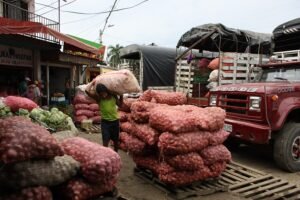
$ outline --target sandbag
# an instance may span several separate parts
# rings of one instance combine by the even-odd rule
[[[160,164],[158,159],[159,158],[153,155],[149,156],[143,156],[133,155],[132,157],[137,167],[142,168],[148,169],[152,171],[155,175],[158,175],[160,172]]]
[[[197,131],[199,132],[190,132],[178,134],[174,134],[167,132],[161,134],[159,138],[158,147],[159,149],[163,154],[170,155],[184,154],[194,152],[200,151],[209,145],[209,141],[210,135],[208,132],[203,132]]]
[[[171,157],[165,157],[165,160],[169,165],[178,170],[189,171],[193,171],[198,170],[204,167],[204,162],[202,158],[199,154],[200,153],[193,152],[191,153],[178,155]]]
[[[88,110],[90,108],[89,104],[84,104],[80,103],[82,104],[75,104],[75,106],[74,106],[76,110]]]
[[[145,90],[141,96],[140,96],[138,100],[141,101],[151,102],[152,98],[152,90],[146,90],[146,92]]]
[[[204,161],[205,165],[211,165],[214,163],[222,161],[227,162],[231,161],[231,154],[229,150],[223,145],[218,145],[216,146],[210,146],[206,148],[201,151],[201,155]]]
[[[220,162],[213,163],[213,164],[209,166],[211,172],[211,176],[212,178],[219,177],[224,170],[225,172],[225,170],[227,166],[227,162],[225,161],[218,161]]]
[[[38,125],[33,123],[28,119],[23,117],[15,116],[13,117],[9,117],[4,119],[0,119],[0,161],[5,163],[9,163],[28,160],[28,159],[35,158],[48,159],[53,158],[56,156],[61,156],[64,154],[62,149],[55,138],[44,128]]]
[[[139,124],[132,122],[123,122],[125,123],[121,123],[121,130],[130,134],[136,137],[140,140],[149,145],[153,145],[157,143],[158,142],[159,132],[149,126],[149,124]]]
[[[106,182],[95,184],[88,183],[86,180],[77,178],[75,178],[71,180],[62,188],[60,193],[64,200],[89,200],[94,197],[98,197],[103,194],[113,191],[116,182],[115,180],[111,180]]]
[[[89,108],[87,109],[91,109],[89,110],[94,111],[99,112],[100,108],[99,110],[99,105],[95,103],[93,104],[89,104]]]
[[[128,122],[124,122],[122,123],[121,123],[120,127],[121,131],[131,134],[135,131],[135,129],[132,123]]]
[[[1,196],[0,195],[0,199],[3,200],[52,200],[52,194],[50,190],[47,187],[41,186],[38,187],[26,188],[18,192],[13,192],[15,193]]]
[[[77,104],[92,104],[97,102],[95,100],[91,98],[86,95],[82,94],[76,94],[76,95],[74,99],[75,106]]]
[[[149,102],[143,101],[139,101],[132,103],[131,108],[131,117],[135,122],[140,123],[147,123],[149,120],[149,115],[151,110],[157,106],[157,104]]]
[[[159,178],[162,182],[175,186],[183,186],[191,184],[195,182],[205,180],[211,177],[212,175],[211,170],[207,167],[205,166],[199,169],[200,170],[190,171],[184,171],[170,170],[172,171],[169,170],[173,168],[168,167],[170,166],[164,165],[168,168],[165,170],[163,170],[163,166],[161,166],[160,171]]]
[[[0,183],[1,187],[18,190],[17,189],[25,188],[40,185],[47,186],[53,186],[61,184],[65,182],[75,176],[81,165],[71,157],[66,155],[61,157],[56,157],[52,160],[36,160],[21,162],[5,165],[0,171]]]
[[[91,88],[89,92],[94,93],[97,84],[101,84],[105,85],[108,89],[110,91],[119,95],[122,95],[126,93],[137,93],[141,91],[141,89],[136,78],[135,77],[129,70],[123,69],[124,70],[115,71],[102,74],[97,76],[92,82],[88,84],[87,88]]]
[[[139,124],[132,122],[133,127],[133,131],[131,132],[130,133],[142,141],[149,145],[153,145],[157,143],[158,141],[159,136],[159,132],[154,129],[147,124]]]
[[[120,171],[121,167],[121,160],[119,155],[111,149],[78,137],[70,138],[63,141],[62,145],[66,154],[71,156],[80,163],[81,167],[81,173],[88,181],[93,182],[102,182],[112,180],[116,180]]]
[[[123,103],[119,109],[121,111],[126,112],[130,112],[130,110],[132,103],[136,102],[137,100],[138,99],[130,98],[125,98],[123,101]]]
[[[213,69],[211,70],[219,69],[220,59],[218,58],[213,59],[210,63],[209,62],[208,68]]]
[[[146,99],[144,100],[147,101],[155,103],[173,105],[182,105],[187,103],[187,98],[185,94],[180,92],[172,92],[153,90],[149,90],[145,92],[145,96],[147,97],[140,97],[140,100]]]
[[[219,130],[224,127],[224,122],[226,113],[223,109],[216,107],[212,107],[202,108],[194,106],[159,106],[150,110],[149,121],[150,125],[154,128],[163,132],[167,131],[177,133],[187,132],[200,130],[215,131]]]
[[[210,145],[218,145],[223,144],[228,137],[229,137],[230,133],[227,132],[223,130],[219,130],[221,131],[213,132],[212,131],[211,136],[209,141]]]
[[[25,109],[29,111],[33,110],[33,109],[38,107],[38,105],[34,102],[31,100],[27,98],[14,96],[7,96],[4,100],[5,105],[9,107],[10,107],[11,111],[16,112],[20,109]]]
[[[210,73],[208,81],[210,82],[214,82],[217,83],[219,79],[219,70],[215,69],[217,70],[214,70]]]
[[[83,116],[81,115],[88,117],[89,118],[94,116],[94,111],[88,110],[77,110],[75,114],[77,115],[75,116]]]
[[[152,91],[153,99],[155,99],[155,102],[160,104],[177,105],[182,105],[187,103],[187,98],[186,94],[185,94],[181,92],[176,92],[158,91],[154,91],[156,90]]]
[[[127,113],[122,111],[118,111],[118,113],[120,120],[119,118],[120,122],[124,122],[128,121],[128,114]]]
[[[125,146],[127,151],[131,152],[130,153],[138,155],[143,153],[145,149],[146,145],[146,144],[137,138],[133,136],[132,136],[125,132],[121,132],[119,138],[120,136],[120,142],[122,142]]]

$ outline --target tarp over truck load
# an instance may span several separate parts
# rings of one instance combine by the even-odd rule
[[[176,49],[156,46],[152,46],[140,45],[133,44],[123,48],[120,51],[120,57],[124,59],[142,60],[142,69],[140,69],[142,72],[142,78],[141,84],[144,91],[149,87],[162,86],[174,86],[175,72],[175,68],[176,64],[175,60],[176,56]]]
[[[296,50],[300,49],[300,18],[296,18],[296,19],[291,20],[280,25],[275,28],[273,32],[273,41],[275,45],[274,50],[274,52],[283,51]]]
[[[212,32],[212,31],[216,31],[211,36],[197,45],[193,49],[205,50],[215,52],[223,51],[224,52],[236,52],[243,53],[248,51],[250,53],[259,53],[270,54],[271,44],[271,34],[259,33],[251,31],[230,28],[225,26],[222,24],[211,24],[211,23],[195,27],[183,34],[178,43],[177,47],[183,46],[184,47],[189,47]]]

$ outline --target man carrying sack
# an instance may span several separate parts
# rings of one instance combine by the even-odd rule
[[[123,70],[115,71],[102,74],[98,76],[91,82],[87,86],[85,91],[89,96],[93,98],[98,102],[101,114],[101,125],[103,141],[103,146],[107,147],[110,140],[114,141],[114,148],[116,152],[118,150],[119,140],[119,131],[120,127],[119,122],[119,118],[117,110],[117,106],[121,106],[123,102],[123,94],[128,93],[137,93],[141,91],[137,80],[133,74],[128,70]],[[117,97],[120,96],[120,98]]]
[[[88,85],[86,89],[86,93],[91,97],[96,100],[99,105],[100,110],[102,118],[101,119],[101,127],[103,146],[108,147],[109,142],[112,140],[114,144],[114,149],[117,153],[118,152],[119,144],[119,134],[120,128],[119,117],[118,113],[117,106],[119,107],[122,105],[123,101],[123,95],[120,95],[120,98],[117,97],[117,95],[112,94],[112,92],[108,90],[106,86],[102,84],[97,84],[95,89],[96,89],[94,94],[90,92],[89,93],[91,85]]]

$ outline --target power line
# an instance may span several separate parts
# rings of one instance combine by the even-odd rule
[[[73,14],[84,15],[92,15],[105,14],[111,12],[109,11],[92,12],[81,12],[75,11],[65,10],[61,10],[61,12],[69,13]],[[114,9],[113,12],[125,10],[133,8],[138,6],[150,0],[144,0],[132,6],[118,9]],[[39,3],[40,5],[44,5],[45,6],[53,9],[57,9],[58,8],[48,5]]]
[[[116,4],[118,0],[115,0],[111,10],[108,15],[105,21],[105,22],[104,26],[102,30],[100,30],[102,34],[103,34],[103,33],[105,30],[106,26],[108,22],[108,20],[110,17]]]
[[[56,2],[52,2],[52,3],[48,5],[36,2],[37,6],[38,5],[44,6],[43,7],[35,11],[36,12],[38,12],[45,9],[46,8],[55,8],[51,6],[55,4],[59,1],[54,1]]]
[[[105,11],[90,13],[81,12],[73,11],[63,11],[61,12],[66,12],[75,14],[88,15],[92,15],[105,14],[111,12],[109,11]],[[112,10],[112,12],[120,11],[134,8],[150,0],[144,0],[132,6],[123,8],[117,9]]]
[[[54,7],[53,8],[53,9],[39,15],[44,15],[49,13],[57,9],[59,9]],[[67,3],[62,5],[62,6],[59,7],[63,7],[75,2],[76,1],[78,0],[74,0],[72,1]]]
[[[110,12],[111,11],[100,11],[102,12],[93,13],[93,15],[94,16],[88,16],[90,17],[82,18],[77,20],[69,21],[61,24],[69,24],[78,22],[86,20],[102,14],[106,14]],[[114,9],[113,12],[117,12],[126,10],[134,8],[150,0],[145,0],[141,2],[132,6],[118,9]],[[88,15],[92,14],[92,13],[85,13]],[[70,12],[68,11],[61,11],[64,12]]]

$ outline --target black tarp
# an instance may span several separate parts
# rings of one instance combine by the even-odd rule
[[[145,91],[148,87],[163,86],[174,86],[176,64],[175,60],[176,56],[176,49],[154,46],[138,45],[134,44],[128,46],[121,49],[120,53],[120,57],[124,59],[133,59],[135,60],[142,59],[143,63],[143,81],[142,86]]]
[[[274,50],[275,52],[280,51],[296,50],[300,49],[300,18],[297,18],[290,21],[284,23],[278,26],[273,30],[273,34]]]
[[[242,53],[246,52],[253,53],[261,53],[270,54],[271,46],[271,34],[260,33],[249,31],[229,28],[220,23],[218,24],[206,24],[199,26],[195,27],[183,34],[178,43],[177,47],[183,46],[184,47],[189,47],[199,40],[204,37],[212,31],[216,31],[213,35],[206,40],[194,47],[194,49],[205,50],[215,52],[223,51],[226,52],[238,52]]]

